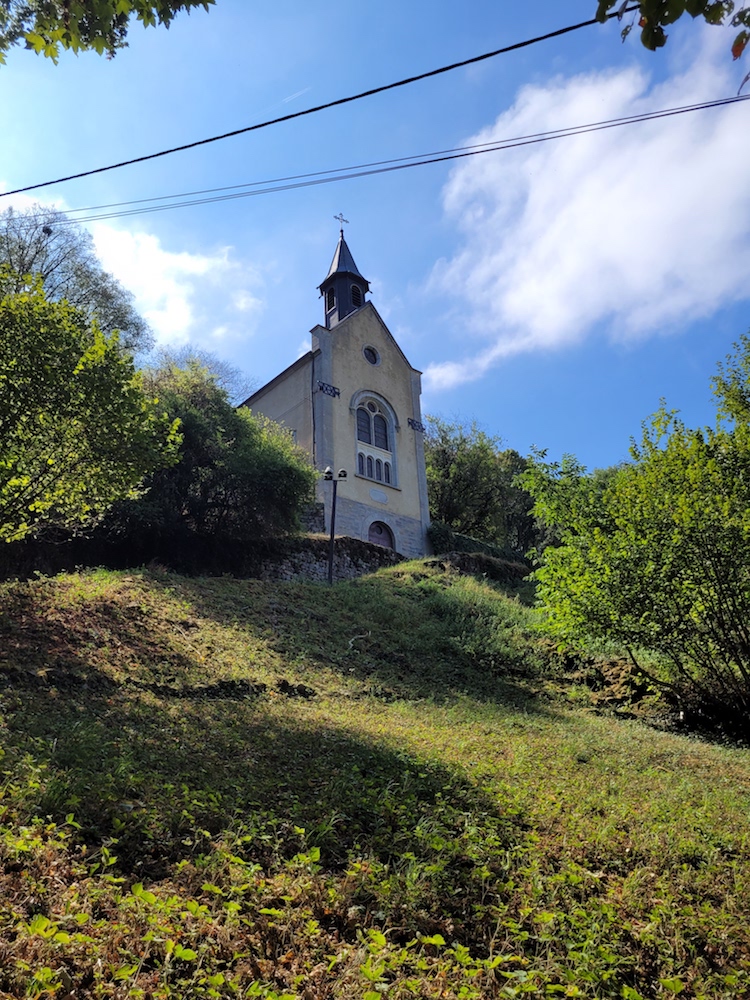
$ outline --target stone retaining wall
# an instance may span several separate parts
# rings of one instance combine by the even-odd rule
[[[171,539],[138,537],[117,543],[109,543],[100,539],[70,539],[58,544],[41,541],[6,543],[0,547],[0,579],[25,579],[39,574],[46,575],[98,566],[114,569],[127,569],[154,564],[190,576],[214,576],[227,574],[242,578],[257,578],[269,580],[327,580],[329,540],[324,534],[309,534],[276,539],[259,540],[254,544],[229,540],[187,536]],[[391,550],[353,538],[343,537],[335,538],[334,579],[350,579],[402,561],[403,557]]]
[[[299,548],[288,552],[283,557],[277,556],[263,561],[255,575],[261,579],[271,581],[290,581],[299,580],[328,581],[329,539],[308,536],[297,541]],[[405,558],[392,550],[348,537],[337,537],[334,542],[333,581],[357,578],[385,566],[395,565]],[[295,547],[293,541],[289,547]]]

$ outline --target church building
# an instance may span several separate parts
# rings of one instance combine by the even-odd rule
[[[324,303],[324,323],[311,329],[311,349],[242,404],[290,428],[318,471],[330,469],[337,480],[335,533],[385,545],[411,558],[428,552],[427,528],[429,524],[427,488],[420,404],[421,372],[413,369],[368,297],[369,285],[356,266],[342,231],[327,275],[319,288]],[[333,482],[320,478],[317,491],[324,506],[326,532],[330,531]]]

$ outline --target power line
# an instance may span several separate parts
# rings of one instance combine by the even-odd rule
[[[93,213],[74,219],[66,219],[57,224],[67,225],[112,219],[227,201],[331,183],[338,181],[392,172],[419,166],[461,159],[485,153],[502,151],[563,138],[567,138],[704,110],[742,103],[750,100],[750,95],[743,95],[613,119],[498,141],[454,148],[433,153],[398,158],[331,170],[186,193],[70,210],[66,212]],[[162,202],[168,199],[185,199],[169,203],[131,208],[149,202]],[[124,207],[126,211],[107,211]]]
[[[601,23],[596,17],[586,21],[560,29],[464,60],[330,102],[218,135],[105,166],[22,187],[2,193],[0,197],[18,194],[90,176],[194,148],[305,116],[356,101],[461,68],[587,27]],[[635,4],[608,15],[607,20],[616,17],[621,18],[624,14],[639,10],[639,5]]]

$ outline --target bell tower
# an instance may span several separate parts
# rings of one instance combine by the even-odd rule
[[[344,238],[343,223],[347,221],[341,216],[337,216],[342,226],[339,239],[328,274],[319,287],[324,300],[325,327],[330,330],[351,313],[365,305],[365,297],[369,290],[369,283],[360,273]]]

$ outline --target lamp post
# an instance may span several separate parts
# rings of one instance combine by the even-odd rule
[[[331,586],[333,582],[333,567],[334,549],[335,523],[337,492],[338,481],[347,478],[347,471],[341,468],[335,478],[330,466],[324,470],[323,477],[324,481],[332,482],[333,489],[331,509],[329,550],[328,557],[328,582]]]

